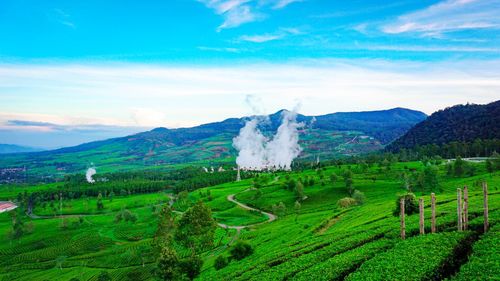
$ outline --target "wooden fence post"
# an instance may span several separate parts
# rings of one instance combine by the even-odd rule
[[[405,199],[404,197],[400,199],[400,221],[401,233],[401,237],[404,241],[405,237]]]
[[[433,193],[431,193],[431,232],[434,233],[436,232],[436,216],[435,205],[436,201],[435,194]]]
[[[458,223],[457,228],[458,226],[458,231],[462,231],[463,230],[462,225],[462,195],[461,190],[459,187],[457,190],[457,209]]]
[[[482,185],[483,187],[483,196],[484,200],[483,204],[484,214],[484,230],[485,234],[487,232],[489,228],[488,213],[488,196],[487,183],[485,182],[484,181]]]
[[[467,186],[464,186],[463,193],[463,229],[466,230],[468,229],[468,190]]]
[[[424,200],[425,199],[421,198],[419,200],[419,216],[420,214],[419,221],[419,225],[420,233],[421,235],[425,234],[424,221]]]

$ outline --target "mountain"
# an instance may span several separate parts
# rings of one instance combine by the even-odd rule
[[[34,152],[41,151],[42,149],[24,146],[15,145],[11,144],[0,144],[0,154],[19,153],[30,152]]]
[[[68,173],[81,172],[94,164],[100,172],[106,172],[150,168],[176,168],[192,164],[210,166],[220,165],[226,163],[233,165],[236,152],[232,147],[232,141],[249,117],[242,118],[232,118],[219,122],[210,123],[190,128],[181,128],[175,129],[159,128],[129,136],[87,143],[81,145],[36,153],[9,155],[0,159],[0,168],[27,167],[29,175],[56,178]],[[363,112],[346,112],[315,116],[298,115],[297,120],[306,124],[300,135],[301,145],[304,149],[301,157],[313,159],[317,157],[325,159],[359,154],[381,149],[386,144],[403,134],[414,125],[427,117],[424,113],[401,108],[387,110]],[[282,110],[268,116],[261,128],[264,134],[270,135],[281,123]]]
[[[462,142],[471,142],[477,139],[500,139],[500,100],[484,105],[471,104],[463,105],[458,105],[441,110],[434,113],[428,118],[414,127],[402,136],[387,146],[387,150],[392,151],[397,151],[403,148],[412,148],[418,145],[420,146],[424,145],[433,144],[441,145],[455,141]]]

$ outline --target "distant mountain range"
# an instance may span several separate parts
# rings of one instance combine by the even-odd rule
[[[464,105],[458,105],[435,112],[424,121],[418,124],[387,147],[388,151],[397,151],[403,148],[412,148],[418,145],[420,146],[430,144],[442,145],[453,141],[466,142],[471,142],[477,139],[500,139],[500,101],[496,101],[485,105],[470,104]]]
[[[0,144],[0,154],[18,153],[29,152],[33,152],[42,151],[43,149],[31,147],[15,145],[11,144]]]
[[[0,168],[26,167],[28,174],[34,176],[59,177],[67,173],[81,172],[94,164],[99,172],[106,172],[136,169],[174,168],[192,164],[209,166],[227,163],[233,165],[236,152],[232,147],[232,139],[238,134],[248,117],[227,119],[223,121],[201,125],[196,127],[175,129],[159,128],[129,136],[87,143],[81,145],[36,153],[6,155],[0,159]],[[307,124],[301,132],[300,141],[303,148],[302,158],[319,158],[323,159],[353,155],[378,150],[403,134],[416,124],[428,117],[422,112],[401,108],[395,108],[388,110],[361,112],[346,112],[315,116],[297,115],[297,121]],[[275,131],[281,122],[282,110],[271,115],[261,129],[265,135]]]

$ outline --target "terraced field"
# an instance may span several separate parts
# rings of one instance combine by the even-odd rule
[[[362,172],[360,167],[352,164],[354,187],[366,195],[364,204],[347,208],[339,208],[336,201],[348,195],[341,176],[334,184],[328,179],[331,173],[341,174],[348,166],[325,167],[321,172],[314,170],[258,176],[269,178],[259,191],[253,190],[253,179],[213,186],[191,192],[185,202],[178,200],[172,206],[181,212],[200,199],[212,209],[218,223],[236,226],[249,226],[240,230],[217,228],[214,247],[203,254],[204,264],[198,280],[485,280],[495,280],[500,277],[499,266],[500,257],[498,244],[500,211],[500,172],[487,174],[482,164],[477,164],[476,175],[469,177],[453,177],[446,175],[445,166],[439,168],[439,190],[435,190],[437,201],[437,234],[419,235],[418,214],[406,216],[407,240],[401,240],[399,236],[399,217],[393,215],[397,194],[404,192],[399,175],[404,171],[423,169],[423,163],[396,163],[387,171],[374,166]],[[157,223],[156,207],[169,201],[167,194],[162,192],[149,194],[114,197],[112,201],[104,198],[104,210],[97,210],[95,198],[68,201],[61,212],[68,217],[57,217],[50,207],[36,207],[33,214],[48,217],[35,218],[21,217],[25,224],[33,230],[19,239],[10,239],[7,235],[12,229],[11,217],[6,213],[0,214],[0,232],[6,234],[0,237],[0,280],[96,280],[101,271],[107,271],[114,280],[154,280],[155,262],[151,244]],[[469,231],[456,232],[456,187],[469,186]],[[229,256],[230,244],[238,239],[247,241],[254,249],[253,254],[241,260],[233,260],[224,268],[216,270],[212,264],[219,255]],[[300,209],[295,208],[296,194],[283,187],[287,179],[312,178],[314,183],[303,188],[307,198],[300,203]],[[488,181],[491,231],[483,233],[482,189],[479,183],[484,180]],[[257,209],[272,213],[281,201],[287,210],[281,210],[276,221],[265,223],[269,217],[257,211],[249,211],[227,200],[232,193],[237,201]],[[426,233],[430,233],[430,190],[415,193],[425,199]],[[115,215],[123,209],[127,209],[138,217],[136,222],[115,222]],[[11,187],[5,192],[12,194]]]

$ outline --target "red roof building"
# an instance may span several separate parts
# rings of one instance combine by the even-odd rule
[[[4,202],[0,201],[0,213],[1,213],[13,210],[13,209],[18,208],[16,207],[18,206],[11,202]]]

